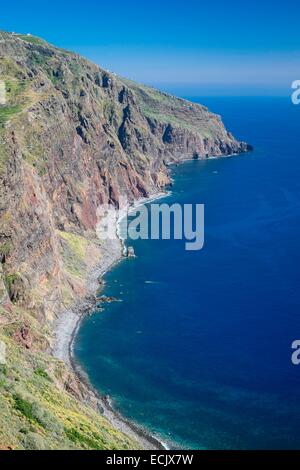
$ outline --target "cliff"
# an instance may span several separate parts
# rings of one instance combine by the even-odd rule
[[[169,183],[168,164],[188,158],[206,158],[244,152],[250,148],[247,144],[237,141],[225,128],[220,118],[204,107],[122,79],[102,69],[76,54],[55,47],[36,37],[0,32],[0,78],[5,88],[5,101],[0,107],[0,338],[7,346],[9,367],[5,367],[0,374],[1,441],[8,447],[18,448],[51,447],[81,448],[134,447],[136,443],[110,428],[109,424],[89,406],[83,403],[84,394],[72,373],[50,356],[53,325],[60,313],[86,294],[86,274],[101,257],[101,243],[96,239],[97,207],[102,203],[110,202],[117,206],[120,195],[125,195],[131,200],[157,192]],[[43,425],[43,411],[56,430]],[[8,430],[9,416],[13,416],[14,427]],[[73,416],[79,402],[80,416]],[[69,421],[62,422],[62,414],[67,414]],[[78,419],[83,432],[78,432]]]

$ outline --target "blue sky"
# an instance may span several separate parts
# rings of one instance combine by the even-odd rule
[[[292,0],[249,2],[251,1],[189,0],[181,1],[111,0],[83,0],[17,1],[2,3],[0,11],[0,28],[4,30],[35,34],[58,46],[74,50],[85,55],[102,66],[124,76],[174,92],[193,95],[252,94],[290,94],[291,81],[300,79],[300,2]]]

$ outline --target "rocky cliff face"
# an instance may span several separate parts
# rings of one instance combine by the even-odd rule
[[[0,106],[0,247],[4,271],[10,278],[9,293],[12,301],[26,304],[42,317],[53,316],[64,299],[62,287],[80,290],[81,286],[74,275],[67,275],[61,251],[66,251],[69,240],[67,233],[91,238],[97,221],[96,211],[100,203],[109,202],[117,205],[121,194],[133,199],[153,193],[170,183],[166,164],[188,158],[205,158],[243,152],[248,149],[247,144],[238,142],[225,129],[219,116],[211,113],[204,107],[116,77],[77,55],[54,47],[36,37],[4,33],[0,34],[0,79],[4,81],[6,90],[6,104]]]
[[[86,294],[85,281],[86,273],[101,256],[101,247],[96,239],[97,207],[102,203],[109,202],[117,206],[121,194],[125,195],[131,200],[152,194],[165,187],[170,181],[167,167],[169,162],[178,162],[187,158],[205,158],[243,152],[249,149],[247,144],[239,142],[225,129],[219,116],[211,113],[206,108],[122,79],[102,69],[74,53],[55,48],[39,38],[0,32],[0,79],[5,87],[5,102],[0,103],[0,321],[19,312],[19,317],[10,331],[10,336],[27,349],[47,349],[51,335],[51,325],[61,310],[70,306],[75,299]],[[31,332],[37,321],[39,326],[37,333]]]

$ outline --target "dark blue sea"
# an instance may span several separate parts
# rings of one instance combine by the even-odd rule
[[[105,276],[106,284],[104,294],[119,297],[123,302],[108,304],[104,311],[84,320],[79,331],[75,347],[76,358],[88,374],[93,384],[103,393],[110,395],[117,409],[126,416],[159,436],[171,446],[195,449],[300,449],[300,367],[291,363],[291,343],[300,336],[300,107],[292,105],[289,98],[209,98],[195,99],[222,116],[225,124],[237,138],[251,143],[255,149],[252,153],[224,159],[186,162],[172,170],[174,179],[172,194],[165,202],[205,203],[205,244],[203,250],[196,252],[184,250],[184,241],[140,240],[133,243],[137,258],[123,261]]]

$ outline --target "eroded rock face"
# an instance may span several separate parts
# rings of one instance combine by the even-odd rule
[[[30,329],[27,325],[25,325],[15,332],[14,337],[15,341],[22,345],[27,349],[31,349],[33,344],[33,339]]]
[[[9,297],[5,283],[4,275],[2,267],[0,263],[0,306],[3,306],[1,307],[6,308],[10,306],[10,301]]]
[[[148,196],[169,184],[168,164],[188,158],[204,158],[248,151],[249,145],[237,141],[224,127],[219,116],[210,113],[206,108],[121,79],[75,54],[56,48],[37,38],[0,33],[0,79],[5,81],[7,103],[0,108],[0,251],[4,276],[13,276],[13,297],[9,300],[0,278],[0,292],[1,302],[11,301],[26,305],[40,321],[52,321],[59,310],[85,291],[83,277],[85,254],[93,243],[95,226],[97,222],[97,206],[109,202],[117,206],[121,195],[126,195],[130,200]],[[94,244],[93,259],[97,259],[98,247]]]

